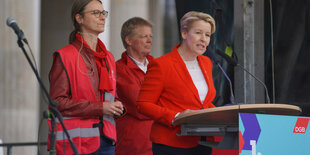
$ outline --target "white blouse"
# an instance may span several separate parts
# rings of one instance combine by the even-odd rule
[[[208,92],[208,86],[205,79],[200,67],[197,59],[196,59],[192,61],[184,61],[189,72],[193,82],[195,86],[198,91],[201,102],[203,103],[206,96]]]

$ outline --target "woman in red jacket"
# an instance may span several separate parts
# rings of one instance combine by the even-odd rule
[[[50,95],[52,99],[57,101],[57,108],[64,117],[64,124],[80,154],[95,154],[114,155],[114,145],[116,141],[116,134],[115,123],[113,117],[119,117],[123,112],[123,107],[120,101],[114,101],[116,88],[115,71],[115,62],[112,54],[108,51],[103,43],[97,36],[104,31],[105,22],[108,12],[104,10],[103,6],[100,0],[75,0],[72,7],[71,16],[75,28],[70,37],[69,44],[63,48],[58,50],[54,54],[54,59],[52,68],[49,75],[50,83]],[[56,136],[56,148],[57,154],[74,154],[68,141],[67,137],[63,136],[63,129],[57,123]],[[51,131],[50,122],[49,125]]]
[[[181,29],[182,43],[178,45],[169,53],[152,61],[149,65],[148,71],[137,102],[138,111],[154,120],[151,130],[151,140],[153,143],[153,154],[158,155],[173,154],[177,155],[184,154],[188,155],[199,154],[211,154],[211,148],[198,145],[200,137],[188,136],[178,136],[175,134],[180,133],[180,127],[172,125],[174,118],[178,115],[195,110],[215,107],[212,103],[216,93],[213,82],[212,75],[212,61],[207,57],[202,55],[206,50],[209,44],[211,35],[215,32],[215,24],[214,20],[210,15],[200,12],[191,11],[185,14],[182,18],[180,22]]]
[[[116,120],[117,129],[117,137],[116,150],[115,155],[122,155],[135,154],[140,155],[152,155],[152,144],[149,137],[151,126],[153,121],[149,118],[137,112],[136,102],[144,79],[148,64],[154,58],[149,53],[151,52],[152,44],[152,25],[147,21],[139,17],[133,17],[124,23],[121,30],[121,37],[126,51],[122,55],[121,59],[116,62],[117,82],[117,95],[119,99],[123,104],[126,109],[127,114]]]

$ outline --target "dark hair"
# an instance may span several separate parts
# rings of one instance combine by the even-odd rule
[[[75,0],[72,6],[71,13],[71,18],[73,23],[74,29],[70,34],[69,38],[69,42],[70,44],[74,42],[76,38],[76,36],[75,38],[76,33],[80,31],[80,24],[76,21],[75,16],[77,14],[81,14],[79,15],[83,16],[83,12],[87,4],[91,2],[92,1],[94,0]],[[95,0],[97,1],[101,3],[103,3],[99,0]]]
[[[124,48],[126,49],[128,45],[127,44],[125,40],[125,37],[131,35],[136,27],[139,26],[148,26],[152,28],[152,24],[146,20],[142,18],[138,17],[134,17],[129,19],[122,25],[121,33],[121,37]]]

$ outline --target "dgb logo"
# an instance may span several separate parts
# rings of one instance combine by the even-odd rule
[[[295,125],[293,133],[305,133],[309,122],[309,119],[307,118],[297,118],[296,125]]]
[[[306,130],[305,127],[297,127],[297,125],[294,129],[294,133],[305,133]]]

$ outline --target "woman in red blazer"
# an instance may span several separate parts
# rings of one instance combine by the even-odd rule
[[[198,145],[200,137],[190,136],[178,136],[175,134],[180,133],[180,126],[173,126],[173,121],[176,116],[195,110],[215,107],[212,102],[216,94],[212,77],[212,61],[207,57],[202,55],[206,50],[209,44],[211,35],[215,32],[215,24],[214,20],[210,15],[200,12],[191,11],[185,14],[180,21],[182,39],[182,43],[175,46],[171,52],[163,56],[152,61],[149,65],[145,80],[140,92],[137,104],[138,111],[154,120],[151,130],[151,140],[153,144],[153,155],[160,154],[160,155],[169,154],[211,154],[211,148]]]

